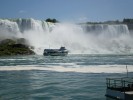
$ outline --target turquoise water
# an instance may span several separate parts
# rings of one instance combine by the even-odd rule
[[[125,77],[126,75],[126,71],[125,66],[127,65],[128,66],[129,76],[133,76],[133,67],[132,69],[133,61],[133,55],[69,55],[65,57],[47,57],[35,55],[36,56],[23,56],[5,57],[1,57],[0,60],[0,100],[106,100],[105,94],[106,90],[106,78],[109,77]]]

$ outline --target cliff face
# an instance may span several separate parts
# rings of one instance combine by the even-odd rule
[[[133,31],[133,23],[126,23],[128,27],[129,31]]]
[[[16,41],[9,39],[4,39],[6,40],[2,40],[0,43],[0,56],[16,55],[31,55],[36,54],[31,50],[30,49],[27,45],[18,43],[16,43]]]

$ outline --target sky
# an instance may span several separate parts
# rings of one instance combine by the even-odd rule
[[[40,20],[44,20],[48,18],[54,18],[60,21],[64,21],[83,22],[89,21],[94,22],[101,22],[111,20],[122,20],[125,18],[133,18],[133,0],[0,0],[0,18],[32,18]]]

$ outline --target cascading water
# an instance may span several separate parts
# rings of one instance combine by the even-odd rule
[[[93,34],[100,35],[104,33],[104,36],[112,37],[116,37],[121,35],[122,34],[129,34],[129,31],[127,25],[121,24],[116,25],[114,24],[86,24],[81,26],[83,27],[83,28],[85,32],[92,33]]]
[[[29,45],[34,46],[34,51],[38,54],[42,55],[45,48],[60,48],[60,46],[64,46],[71,52],[69,53],[74,53],[101,54],[107,54],[114,53],[112,54],[119,53],[133,53],[133,44],[132,46],[133,41],[128,29],[127,25],[121,24],[115,25],[111,24],[87,24],[81,25],[66,23],[56,23],[56,24],[48,22],[38,20],[30,19],[0,19],[0,39],[13,38],[24,38],[28,40],[29,41]]]
[[[0,39],[5,39],[11,37],[9,38],[14,37],[20,36],[20,33],[19,28],[16,22],[13,22],[9,20],[4,20],[0,19]]]

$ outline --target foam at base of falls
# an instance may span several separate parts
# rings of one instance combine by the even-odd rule
[[[69,67],[71,66],[67,67],[59,66],[48,67],[36,65],[32,65],[28,66],[24,65],[25,66],[0,66],[0,71],[17,71],[26,70],[24,71],[33,70],[51,71],[62,72],[71,72],[86,73],[127,73],[126,70],[126,69],[125,65],[106,65],[90,66],[85,66],[79,67],[81,66],[77,66],[73,67],[75,66]],[[128,65],[129,72],[133,72],[133,67],[132,65]]]

